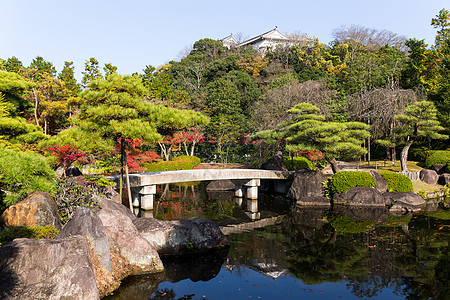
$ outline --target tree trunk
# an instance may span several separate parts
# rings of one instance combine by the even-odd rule
[[[338,164],[335,158],[327,158],[326,160],[330,163],[333,173],[334,174],[335,174],[340,171],[339,166],[338,168]]]
[[[123,193],[123,182],[124,166],[123,168],[124,162],[124,141],[125,140],[121,139],[120,149],[121,155],[121,159],[120,157],[121,162],[121,166],[120,181],[119,187],[120,201],[122,201]]]
[[[403,148],[401,152],[400,163],[401,161],[401,170],[402,172],[407,171],[409,171],[407,167],[407,160],[409,149],[413,142],[413,140],[409,140],[409,137],[408,140],[406,144]]]
[[[33,88],[32,90],[34,99],[35,101],[34,114],[36,125],[40,126],[38,118],[38,98],[36,92],[37,91]]]

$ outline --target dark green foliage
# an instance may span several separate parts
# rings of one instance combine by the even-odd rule
[[[7,192],[0,195],[0,211],[17,202],[25,197],[32,191],[39,191],[48,192],[53,195],[56,193],[56,184],[54,178],[54,172],[44,157],[38,154],[32,153],[26,153],[0,148],[0,190]]]
[[[155,163],[153,163],[146,165],[146,172],[170,171],[179,170],[189,170],[200,164],[200,158],[193,156],[179,156],[170,161],[162,161]]]
[[[428,151],[428,155],[425,161],[425,167],[429,168],[430,167],[435,164],[445,164],[450,165],[450,151],[438,150],[434,151]]]
[[[12,226],[3,231],[0,231],[0,247],[7,244],[11,242],[17,238],[42,239],[52,239],[58,235],[59,231],[52,226],[48,225],[44,227],[40,226]]]
[[[398,173],[386,171],[380,171],[379,173],[388,183],[388,192],[414,192],[411,180],[407,177]]]
[[[289,171],[294,171],[300,168],[314,169],[313,168],[313,163],[305,157],[301,156],[299,157],[291,157],[293,158],[284,157],[284,163],[286,167]]]
[[[329,192],[331,196],[335,193],[341,193],[345,192],[354,187],[374,187],[376,182],[374,178],[368,172],[348,171],[342,171],[333,175],[328,184]]]
[[[91,182],[85,180],[81,177],[75,178],[65,178],[57,180],[58,188],[59,190],[54,199],[58,205],[58,210],[61,217],[60,220],[62,224],[66,224],[70,220],[77,209],[81,207],[85,207],[95,211],[100,208],[99,204],[95,201],[93,196],[98,192],[96,185]]]

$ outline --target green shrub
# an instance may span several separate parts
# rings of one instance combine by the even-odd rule
[[[331,176],[333,177],[329,180],[328,187],[328,192],[331,196],[335,193],[341,193],[345,192],[354,187],[375,187],[375,179],[368,172],[348,171],[341,171]]]
[[[99,204],[94,199],[93,195],[97,193],[99,189],[95,188],[96,184],[81,177],[74,178],[63,178],[57,180],[58,188],[58,193],[53,197],[58,206],[58,211],[60,215],[60,220],[62,224],[66,224],[72,217],[77,209],[81,207],[85,207],[95,211],[100,208]]]
[[[0,231],[0,246],[5,245],[10,242],[17,238],[43,239],[45,238],[52,239],[58,235],[59,231],[52,226],[48,225],[44,227],[40,226],[12,226],[3,231]]]
[[[435,164],[446,164],[450,167],[450,151],[441,150],[438,150],[434,151],[429,151],[428,154],[427,158],[425,160],[425,167],[428,168]]]
[[[313,169],[313,163],[305,157],[301,156],[297,157],[289,158],[288,157],[284,157],[284,163],[286,167],[289,171],[294,171],[301,168]]]
[[[24,198],[32,191],[39,191],[48,192],[54,196],[56,189],[55,174],[43,155],[32,153],[27,153],[0,148],[0,190],[6,191],[0,195],[0,212],[4,209]]]
[[[146,164],[145,168],[147,172],[169,171],[180,170],[189,170],[200,164],[201,162],[200,158],[193,156],[179,156],[170,161],[161,161],[154,163]]]
[[[411,180],[407,177],[401,174],[393,172],[387,171],[380,171],[379,174],[387,181],[388,185],[388,192],[412,192],[414,191],[413,186]]]

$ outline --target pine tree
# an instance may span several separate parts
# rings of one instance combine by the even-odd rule
[[[403,138],[404,145],[401,154],[401,167],[402,171],[408,171],[407,164],[408,150],[415,140],[423,138],[428,139],[445,139],[449,137],[438,132],[444,130],[437,119],[437,110],[433,102],[427,101],[421,101],[406,107],[404,114],[396,115],[395,119],[397,126],[393,129],[398,138]]]
[[[332,170],[335,173],[339,171],[337,159],[354,159],[366,153],[366,149],[360,146],[366,138],[370,135],[368,131],[369,126],[360,122],[327,122],[324,116],[320,115],[320,109],[312,104],[306,103],[299,103],[287,112],[293,114],[293,118],[283,123],[279,124],[277,129],[269,131],[261,132],[251,139],[262,138],[271,141],[279,141],[283,139],[287,142],[286,151],[295,152],[302,150],[318,150],[322,152],[326,160],[331,164]]]
[[[81,130],[86,132],[96,139],[110,139],[120,142],[121,159],[122,163],[127,161],[125,150],[129,141],[139,139],[147,143],[154,143],[161,139],[160,131],[169,128],[173,130],[188,128],[208,122],[208,118],[201,114],[193,111],[173,109],[160,104],[154,104],[144,99],[148,92],[138,75],[126,76],[112,74],[104,80],[99,78],[91,80],[89,88],[81,93],[82,101],[79,114],[74,117],[73,121]],[[127,173],[127,166],[125,162],[125,170]]]

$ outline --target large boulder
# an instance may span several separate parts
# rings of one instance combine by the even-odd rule
[[[388,191],[388,182],[377,172],[373,170],[370,170],[370,173],[374,178],[376,182],[375,189],[377,189],[382,194]]]
[[[289,198],[297,200],[297,205],[312,205],[323,206],[323,205],[330,206],[330,201],[324,196],[325,194],[323,184],[327,179],[321,172],[316,171],[304,168],[300,168],[294,172],[294,178],[287,195]]]
[[[92,244],[94,252],[98,255],[101,264],[108,272],[112,273],[112,266],[110,254],[110,249],[108,239],[101,220],[92,210],[83,207],[76,210],[76,211],[71,220],[66,224],[57,237],[59,239],[77,235],[83,236],[88,238]]]
[[[450,171],[448,168],[449,167],[445,164],[436,164],[432,165],[432,166],[428,168],[435,171],[440,175],[441,175],[445,173],[449,173]]]
[[[186,253],[205,252],[210,250],[223,248],[229,245],[225,236],[214,222],[202,219],[184,219],[176,221],[162,221],[151,218],[138,218],[133,222],[143,238],[149,241],[159,254],[177,254]]]
[[[401,202],[397,202],[389,209],[389,213],[392,214],[396,215],[401,214],[406,214],[412,212],[417,212],[421,210],[421,208],[413,205]]]
[[[97,202],[100,204],[101,208],[97,214],[101,219],[107,235],[111,250],[117,253],[130,264],[139,267],[141,271],[159,272],[163,270],[163,265],[157,252],[149,242],[140,235],[132,221],[137,218],[126,208],[122,205],[100,197],[96,197]]]
[[[0,248],[0,299],[6,299],[99,299],[93,266],[90,257],[90,252],[87,239],[79,236],[55,240],[43,239],[42,240],[18,239]]]
[[[395,203],[393,204],[400,202],[411,205],[416,206],[422,206],[426,204],[426,201],[420,196],[416,193],[412,192],[391,192],[383,194],[385,200],[387,204]]]
[[[60,230],[62,227],[59,219],[60,217],[57,211],[57,203],[52,199],[51,195],[45,192],[34,192],[29,194],[27,198],[11,206],[3,212],[0,218],[0,223],[2,223],[6,226],[44,226],[51,225]]]
[[[438,180],[438,184],[442,185],[446,185],[446,184],[450,183],[450,175],[449,173],[445,173],[440,175]]]
[[[217,181],[212,181],[207,185],[206,190],[209,191],[226,191],[233,190],[235,189],[235,185],[232,180],[215,180]]]
[[[435,184],[436,184],[439,178],[439,176],[437,172],[433,170],[427,169],[422,169],[419,174],[419,176],[420,180],[426,183],[434,185]]]
[[[266,162],[261,165],[261,169],[268,170],[275,170],[288,171],[288,170],[284,164],[284,161],[282,153],[280,151],[272,157]]]
[[[343,193],[337,193],[333,195],[333,200],[334,204],[348,205],[355,206],[385,206],[386,204],[385,199],[381,193],[377,190],[373,188],[365,187],[354,187],[349,190]]]

